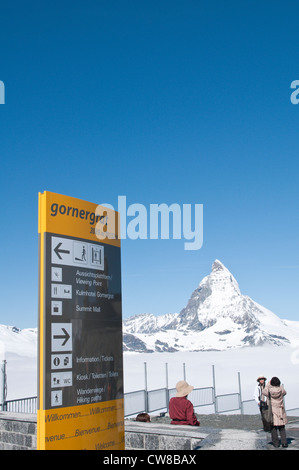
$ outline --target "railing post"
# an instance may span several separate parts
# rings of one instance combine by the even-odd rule
[[[212,365],[212,371],[213,387],[213,400],[214,404],[215,414],[217,413],[216,396],[216,388],[215,371],[215,367],[216,366]]]
[[[144,362],[144,367],[145,383],[145,412],[148,413],[148,393],[147,376],[147,364],[148,363]]]
[[[2,373],[2,385],[1,396],[2,410],[5,411],[6,411],[6,403],[7,387],[6,368],[6,360],[3,360],[2,365],[2,369],[1,367]]]
[[[169,391],[168,374],[168,363],[165,364],[166,381],[166,403],[167,413],[169,410]]]
[[[185,382],[186,380],[186,372],[185,363],[183,363],[183,378]]]
[[[239,392],[240,408],[241,414],[244,414],[243,409],[242,394],[241,389],[241,385],[240,372],[238,372],[238,378]]]

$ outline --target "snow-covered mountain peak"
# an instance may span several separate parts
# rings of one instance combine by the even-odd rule
[[[180,313],[180,318],[192,328],[202,329],[213,324],[222,316],[230,316],[232,303],[240,301],[242,296],[237,281],[230,272],[219,260],[215,260],[213,264],[211,273],[202,280],[197,288],[193,292],[185,308]]]
[[[264,344],[285,345],[299,341],[299,334],[273,313],[257,303],[248,296],[241,293],[238,283],[230,271],[226,268],[222,262],[217,259],[213,263],[211,273],[202,279],[197,288],[193,291],[187,304],[179,314],[169,314],[158,317],[148,314],[140,315],[124,320],[124,350],[152,351],[172,351],[219,350]]]
[[[229,270],[225,267],[223,263],[216,259],[212,266],[212,270],[210,275],[203,279],[202,283],[208,281],[213,288],[214,289],[223,292],[225,296],[229,296],[233,294],[235,295],[239,295],[241,294],[238,283],[234,277]]]
[[[212,266],[212,272],[217,271],[223,270],[227,270],[228,271],[227,269],[222,262],[217,259],[216,258]]]

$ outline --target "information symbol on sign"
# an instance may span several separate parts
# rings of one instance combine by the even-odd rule
[[[64,353],[60,354],[52,354],[51,359],[51,368],[52,370],[63,369],[71,369],[72,367],[72,354]]]
[[[56,366],[54,367],[59,367],[60,363],[60,361],[59,357],[55,357],[53,361],[53,364]]]

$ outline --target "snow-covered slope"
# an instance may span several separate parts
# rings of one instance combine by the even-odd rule
[[[13,399],[36,396],[37,392],[37,329],[20,329],[14,326],[0,325],[0,364],[2,367],[2,361],[6,359],[7,393],[6,399],[10,400]],[[3,377],[0,373],[0,385],[2,388],[3,382]],[[2,398],[2,394],[0,394],[0,401]]]
[[[20,329],[16,327],[12,326],[0,325],[0,360],[2,355],[7,355],[8,353],[12,353],[17,355],[29,357],[37,357],[37,329]]]
[[[124,320],[124,350],[148,352],[159,351],[188,351],[211,350],[223,350],[247,346],[274,345],[299,345],[299,327],[295,327],[294,322],[283,321],[276,315],[247,296],[241,294],[238,283],[232,274],[219,260],[215,260],[212,267],[212,272],[202,280],[198,287],[192,294],[185,308],[178,314],[169,314],[157,317],[151,314],[136,315]]]

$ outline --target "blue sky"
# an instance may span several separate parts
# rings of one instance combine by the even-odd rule
[[[1,2],[0,56],[0,79],[5,83],[5,105],[0,105],[1,285],[0,323],[24,328],[37,326],[38,245],[37,224],[38,192],[46,190],[68,195],[96,203],[108,202],[117,208],[118,195],[126,195],[127,204],[204,204],[204,244],[199,251],[184,251],[184,240],[122,240],[122,263],[123,316],[146,312],[157,314],[180,311],[202,278],[210,272],[214,259],[218,258],[230,269],[238,281],[242,292],[284,318],[299,320],[298,187],[299,107],[290,103],[291,82],[299,78],[298,21],[299,7],[296,1],[158,1],[27,1]]]

